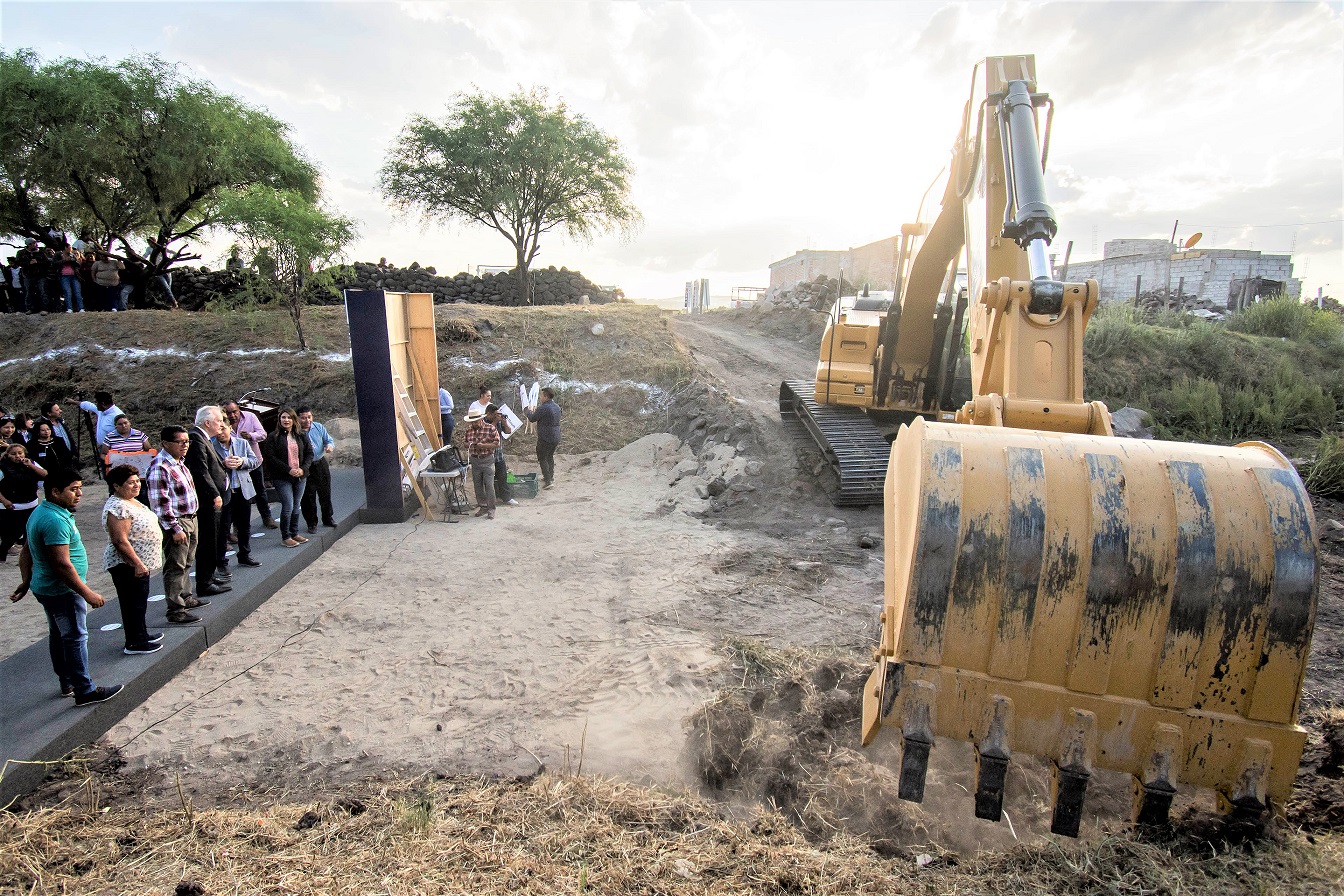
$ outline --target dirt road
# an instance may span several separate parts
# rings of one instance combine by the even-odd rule
[[[649,436],[617,452],[559,456],[557,486],[517,508],[501,508],[496,519],[361,526],[109,734],[134,769],[181,769],[183,782],[204,793],[248,780],[336,779],[381,770],[516,774],[565,766],[652,782],[689,782],[683,720],[718,687],[725,639],[739,638],[858,651],[867,642],[881,597],[879,553],[854,546],[859,532],[881,530],[878,511],[837,513],[818,490],[798,480],[792,444],[783,434],[771,401],[781,377],[799,375],[811,362],[799,349],[738,330],[715,331],[694,324],[678,328],[702,365],[740,401],[726,412],[749,414],[764,451],[744,457],[722,444],[698,459],[671,434]],[[751,524],[715,515],[700,494],[709,478],[743,468],[757,469]]]

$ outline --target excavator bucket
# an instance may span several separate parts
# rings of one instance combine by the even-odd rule
[[[1316,608],[1317,582],[1315,523],[1310,501],[1292,465],[1269,445],[1249,443],[1233,448],[914,420],[893,443],[885,486],[886,590],[877,665],[864,692],[863,743],[870,743],[884,722],[899,727],[904,746],[900,783],[902,798],[921,800],[929,753],[938,735],[974,742],[977,756],[976,816],[998,819],[1007,775],[1014,755],[1040,755],[1053,761],[1053,831],[1076,837],[1092,770],[1103,767],[1132,775],[1135,782],[1134,818],[1141,823],[1162,823],[1175,793],[1196,788],[1216,790],[1222,810],[1253,816],[1282,806],[1289,795],[1306,737],[1296,719]]]

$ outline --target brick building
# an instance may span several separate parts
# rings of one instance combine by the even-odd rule
[[[1069,281],[1099,280],[1102,302],[1114,302],[1134,299],[1136,288],[1145,291],[1169,287],[1174,297],[1179,285],[1185,295],[1206,300],[1219,307],[1226,307],[1232,280],[1255,277],[1284,282],[1288,295],[1296,298],[1301,296],[1301,281],[1292,277],[1293,264],[1290,255],[1270,255],[1254,250],[1212,249],[1199,248],[1176,252],[1169,241],[1162,239],[1121,239],[1106,242],[1102,260],[1081,262],[1071,261],[1067,273]]]
[[[867,284],[873,289],[888,289],[892,287],[900,239],[898,235],[857,247],[852,247],[846,250],[800,250],[790,257],[771,264],[768,295],[772,296],[801,282],[810,281],[823,274],[837,279],[842,270],[846,281],[860,285]]]

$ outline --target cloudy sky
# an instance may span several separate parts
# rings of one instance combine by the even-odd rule
[[[377,172],[392,141],[411,114],[441,115],[455,93],[475,87],[495,94],[540,85],[617,138],[636,166],[633,197],[645,220],[635,237],[576,244],[557,236],[544,240],[538,265],[564,265],[640,298],[679,297],[688,278],[708,277],[714,294],[768,283],[768,265],[802,248],[841,249],[889,236],[914,215],[921,196],[948,156],[976,59],[993,54],[1035,53],[1039,84],[1057,102],[1047,184],[1061,224],[1057,250],[1073,239],[1075,260],[1097,258],[1109,238],[1168,237],[1179,219],[1178,239],[1202,231],[1204,246],[1292,253],[1306,291],[1344,296],[1344,11],[1340,3],[718,2],[299,2],[43,3],[0,1],[0,46],[35,49],[46,59],[156,53],[292,124],[296,139],[322,168],[331,203],[363,224],[353,258],[433,265],[442,273],[512,262],[512,247],[492,230],[430,227],[394,215],[376,191]]]

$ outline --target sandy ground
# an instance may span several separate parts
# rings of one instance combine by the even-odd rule
[[[858,532],[881,530],[877,511],[837,513],[819,492],[793,505],[763,508],[756,526],[716,526],[696,488],[710,474],[674,436],[659,433],[611,454],[559,455],[556,487],[517,507],[502,507],[496,519],[360,526],[107,735],[132,767],[177,769],[193,791],[282,775],[308,782],[386,769],[526,775],[542,764],[659,783],[691,783],[683,720],[719,686],[725,639],[735,637],[856,651],[868,642],[881,595],[880,553],[853,547]],[[753,363],[759,382],[741,380],[720,363],[716,371],[753,417],[768,417],[782,366],[813,363],[802,350]],[[794,476],[794,453],[777,431],[766,440],[770,474]],[[710,464],[738,470],[744,461],[725,445]],[[807,558],[824,556],[841,561],[821,575]],[[699,355],[714,337],[698,330],[690,335]],[[729,358],[739,349],[719,342],[715,353]]]

